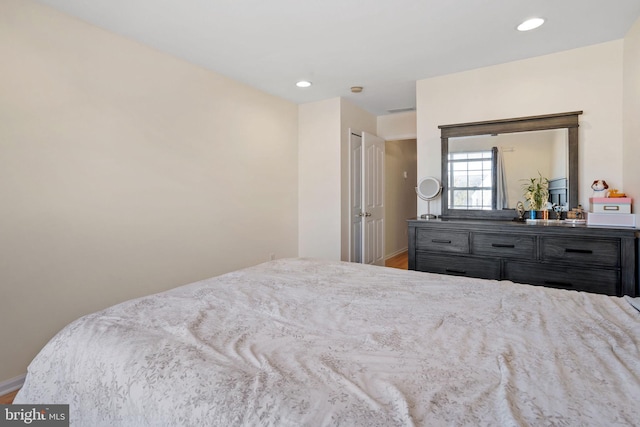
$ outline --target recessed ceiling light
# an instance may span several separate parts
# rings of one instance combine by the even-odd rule
[[[312,84],[311,82],[307,81],[298,81],[296,84],[297,87],[302,88],[306,88],[311,86]]]
[[[545,21],[544,19],[540,18],[533,18],[527,20],[520,24],[517,28],[517,30],[522,31],[527,31],[535,29],[541,26]]]

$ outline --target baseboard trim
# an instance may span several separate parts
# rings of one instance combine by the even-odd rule
[[[21,375],[8,380],[0,383],[0,395],[4,395],[12,392],[21,388],[25,382],[26,374]]]
[[[393,254],[386,255],[385,260],[389,260],[389,259],[401,254],[408,251],[408,247],[406,247],[404,248],[399,250],[392,253]]]

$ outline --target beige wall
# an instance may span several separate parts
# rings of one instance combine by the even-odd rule
[[[579,189],[579,198],[583,206],[588,206],[588,198],[591,193],[590,184],[595,179],[602,178],[615,185],[622,185],[622,75],[623,41],[619,40],[602,44],[465,72],[417,81],[418,141],[418,176],[434,175],[440,177],[440,133],[437,125],[583,110],[584,114],[580,116]],[[424,211],[427,203],[419,200],[418,211]]]
[[[340,98],[334,98],[328,100],[304,104],[299,106],[299,217],[299,255],[303,257],[313,257],[326,259],[339,260],[341,251],[340,232],[341,209],[340,204],[341,172],[340,129]]]
[[[640,227],[640,124],[640,19],[638,19],[624,39],[624,92],[623,103],[624,117],[623,128],[624,136],[623,159],[623,177],[622,190],[634,199],[634,212],[636,216],[636,226]]]
[[[385,228],[385,254],[387,258],[406,250],[408,246],[407,219],[416,217],[417,202],[415,189],[417,180],[417,156],[415,139],[387,141],[385,145]]]
[[[394,140],[415,139],[417,136],[417,115],[416,111],[406,112],[386,115],[377,117],[377,135],[386,140]]]
[[[0,119],[0,194],[1,200],[0,243],[0,382],[24,373],[28,363],[52,335],[74,318],[127,299],[151,293],[267,260],[272,253],[278,258],[298,255],[297,106],[93,27],[28,0],[5,0],[0,3]],[[338,166],[332,175],[339,180]],[[339,222],[339,209],[332,216]]]

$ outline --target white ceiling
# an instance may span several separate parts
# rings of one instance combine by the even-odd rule
[[[415,107],[415,80],[542,55],[622,38],[640,15],[640,0],[37,0],[93,24],[297,103],[304,103],[341,96],[376,115],[388,114],[392,110]],[[514,30],[523,19],[536,16],[546,18],[544,27],[526,33]],[[313,85],[306,89],[296,88],[295,82],[302,79],[312,80]],[[350,86],[364,86],[364,91],[358,95],[350,93]]]

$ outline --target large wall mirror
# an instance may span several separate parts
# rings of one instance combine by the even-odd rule
[[[442,218],[447,219],[512,219],[517,216],[515,209],[518,201],[524,202],[522,186],[525,181],[542,175],[550,181],[551,202],[567,210],[578,206],[578,117],[582,111],[565,113],[438,126],[441,131],[442,157]]]

